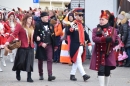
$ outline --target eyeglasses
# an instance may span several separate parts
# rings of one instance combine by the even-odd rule
[[[83,16],[81,17],[85,16],[83,14],[79,14],[79,17]]]

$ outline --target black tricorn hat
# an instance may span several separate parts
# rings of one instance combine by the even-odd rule
[[[76,14],[84,14],[84,9],[79,7],[80,8],[76,8],[72,11]]]

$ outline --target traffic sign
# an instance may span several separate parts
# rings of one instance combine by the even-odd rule
[[[33,0],[33,3],[39,3],[39,0]]]

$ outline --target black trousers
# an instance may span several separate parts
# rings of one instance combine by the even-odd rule
[[[100,65],[98,72],[98,76],[110,76],[110,72],[111,68],[110,66],[106,66]]]

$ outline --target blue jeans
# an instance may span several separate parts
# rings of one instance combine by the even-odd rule
[[[128,47],[127,49],[126,47],[126,52],[128,56],[128,61],[130,61],[130,47]]]

